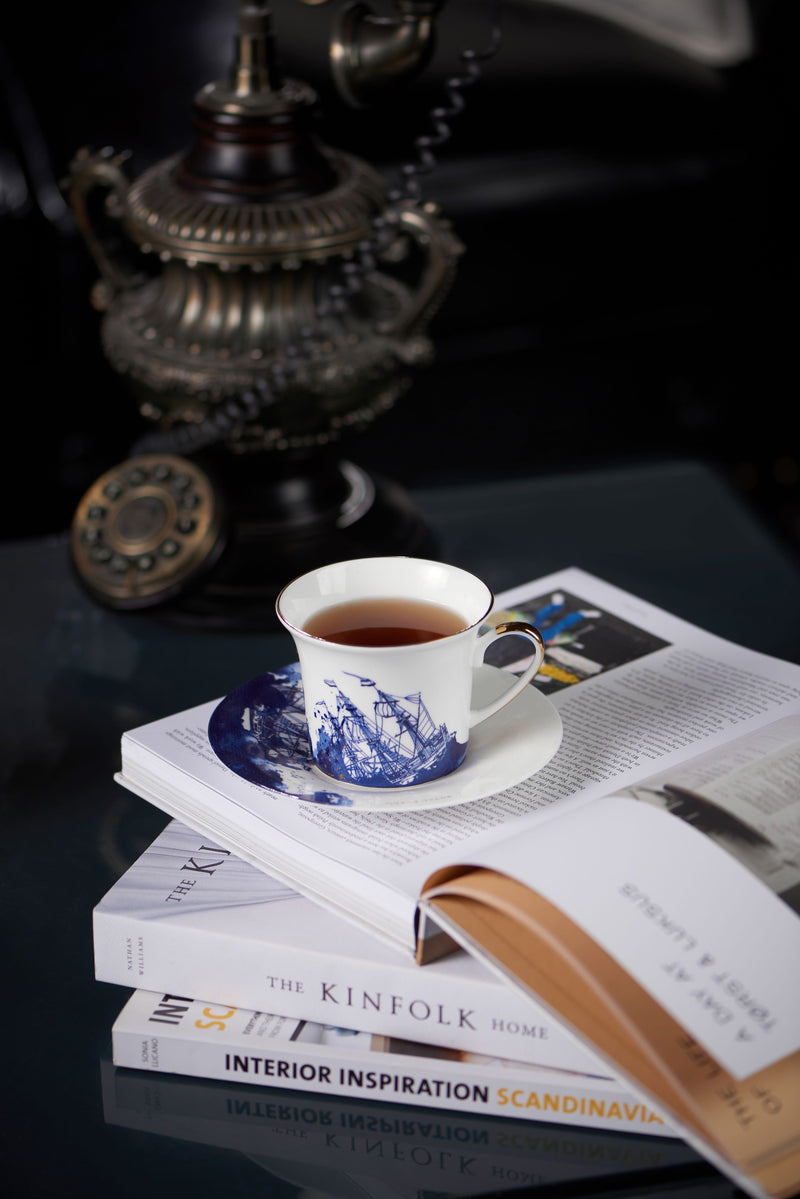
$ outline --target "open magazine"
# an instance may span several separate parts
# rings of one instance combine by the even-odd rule
[[[124,734],[120,783],[306,894],[426,959],[459,942],[545,1004],[644,1094],[752,1195],[791,1195],[800,1187],[800,987],[800,668],[717,638],[573,567],[499,596],[493,620],[519,614],[541,626],[548,653],[535,685],[560,714],[564,736],[556,756],[526,781],[487,798],[425,811],[360,811],[293,799],[271,787],[267,754],[264,781],[231,768],[213,749],[207,730],[220,701],[213,701]],[[503,713],[492,718],[502,736]]]

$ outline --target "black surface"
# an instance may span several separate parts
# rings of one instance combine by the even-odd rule
[[[276,624],[258,634],[213,633],[171,626],[154,615],[112,613],[97,607],[76,587],[69,566],[65,536],[13,541],[0,547],[0,633],[4,671],[0,727],[3,839],[0,904],[4,929],[2,1162],[0,1170],[7,1193],[41,1199],[63,1193],[123,1197],[299,1195],[304,1188],[270,1173],[256,1155],[205,1144],[199,1131],[181,1140],[106,1124],[102,1111],[101,1068],[113,1021],[128,991],[93,981],[91,908],[165,823],[164,815],[113,783],[121,733],[129,727],[226,693],[250,677],[293,659],[293,645]],[[800,662],[800,569],[717,475],[689,461],[531,481],[420,490],[413,495],[439,539],[441,557],[478,571],[497,590],[567,565],[580,565],[713,631]],[[622,1168],[619,1177],[535,1185],[520,1174],[519,1194],[697,1196],[732,1199],[736,1189],[699,1161],[676,1172]],[[347,1194],[333,1175],[311,1188],[319,1195]]]

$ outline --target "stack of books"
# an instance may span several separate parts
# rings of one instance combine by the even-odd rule
[[[521,783],[502,785],[508,768],[537,735],[501,711],[469,748],[472,761],[418,801],[406,793],[377,807],[312,771],[303,734],[301,683],[294,665],[243,685],[237,692],[124,734],[119,782],[169,814],[170,823],[97,905],[94,915],[96,977],[134,990],[112,1029],[113,1061],[121,1067],[317,1097],[320,1102],[354,1101],[558,1125],[611,1135],[641,1134],[698,1151],[751,1195],[784,1199],[800,1190],[800,789],[800,668],[722,641],[574,567],[499,596],[493,620],[518,615],[540,625],[548,652],[535,686],[564,731],[559,749],[542,749],[542,766]],[[469,802],[459,792],[459,777],[469,778]],[[490,673],[522,664],[498,660]]]

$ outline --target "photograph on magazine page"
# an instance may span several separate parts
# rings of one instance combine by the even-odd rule
[[[560,589],[524,601],[512,608],[498,608],[488,617],[493,625],[509,620],[527,620],[541,631],[545,646],[545,660],[534,681],[534,686],[548,694],[645,656],[670,644],[666,641],[630,623],[571,592]],[[491,648],[486,660],[497,666],[519,671],[525,667],[527,659],[518,660],[519,638],[507,638]]]
[[[657,806],[688,822],[742,862],[745,866],[800,915],[800,717],[787,716],[733,742],[671,767],[617,793]]]

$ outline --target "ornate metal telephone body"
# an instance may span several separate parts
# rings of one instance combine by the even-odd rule
[[[147,608],[182,595],[195,615],[238,622],[269,607],[264,601],[286,577],[320,561],[370,552],[375,545],[415,551],[424,545],[427,531],[403,491],[338,458],[333,448],[341,430],[365,423],[386,410],[408,384],[408,370],[431,359],[426,327],[452,282],[462,246],[436,208],[412,194],[389,196],[386,182],[366,163],[321,144],[314,133],[316,95],[305,83],[278,76],[269,9],[259,2],[242,5],[229,78],[205,86],[194,99],[194,143],[130,181],[125,154],[80,152],[71,165],[68,195],[101,275],[93,299],[101,310],[104,353],[129,386],[152,430],[134,449],[134,457],[98,480],[77,507],[72,530],[72,557],[83,584],[99,601],[117,608]],[[347,7],[338,20],[331,51],[334,77],[347,100],[360,106],[377,82],[402,81],[425,66],[432,50],[437,3],[398,0],[398,20],[377,19],[360,2]]]

